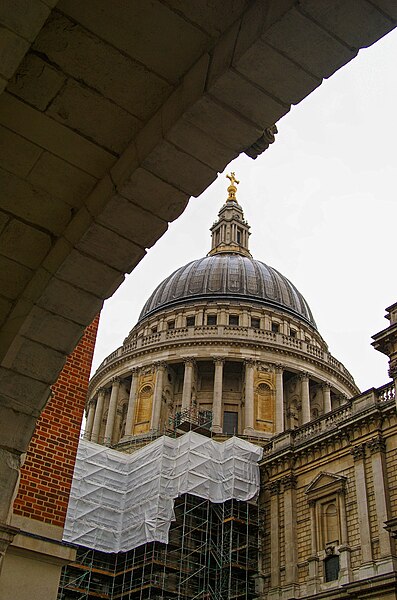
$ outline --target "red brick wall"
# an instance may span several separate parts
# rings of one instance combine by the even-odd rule
[[[96,337],[99,319],[99,315],[86,330],[81,340],[67,361],[57,381],[52,387],[53,395],[40,417],[30,444],[25,463],[21,470],[21,479],[18,493],[14,503],[14,513],[55,525],[63,526],[65,520],[77,449]]]

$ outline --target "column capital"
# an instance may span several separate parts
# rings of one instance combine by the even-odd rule
[[[316,500],[312,499],[310,499],[309,501],[308,499],[308,504],[311,509],[313,509],[316,505]]]
[[[378,452],[385,452],[386,448],[386,444],[384,439],[382,435],[380,434],[379,434],[367,442],[368,447],[372,455]]]
[[[323,390],[327,389],[331,389],[331,384],[328,382],[323,382],[322,381],[321,386]]]
[[[278,363],[274,364],[274,369],[276,373],[283,373],[284,368],[282,364]]]
[[[307,372],[301,372],[298,374],[298,378],[302,381],[302,380],[306,380],[310,378],[310,374]]]
[[[140,367],[132,367],[130,370],[130,374],[133,376],[135,376],[139,375],[140,369]]]
[[[224,356],[213,356],[212,359],[215,364],[224,364],[226,359]]]
[[[119,376],[114,376],[111,380],[112,385],[119,385],[121,382],[121,377]]]
[[[366,444],[364,442],[363,444],[359,444],[351,448],[350,451],[353,457],[354,461],[363,460],[365,457],[365,448]]]
[[[196,359],[193,357],[182,357],[183,362],[186,364],[191,364],[193,367],[196,363]]]
[[[100,394],[104,395],[106,393],[107,389],[105,386],[100,386],[102,387],[98,388],[97,393],[98,391],[98,396]]]
[[[243,361],[246,367],[252,367],[252,369],[255,365],[255,363],[256,361],[252,358],[244,358]]]
[[[155,370],[166,369],[167,367],[167,363],[164,361],[157,361],[153,363],[153,366]]]
[[[279,495],[280,491],[280,480],[276,480],[271,482],[267,486],[271,496]]]
[[[281,483],[283,484],[284,491],[287,490],[294,489],[296,488],[297,480],[296,476],[292,473],[290,474],[285,476],[281,479]]]

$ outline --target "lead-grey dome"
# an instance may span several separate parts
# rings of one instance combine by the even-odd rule
[[[154,313],[169,307],[202,299],[207,301],[248,299],[253,302],[278,308],[296,316],[316,327],[311,311],[305,299],[289,280],[273,268],[257,260],[237,254],[216,254],[193,261],[175,271],[160,284],[146,302],[141,312],[139,320]]]

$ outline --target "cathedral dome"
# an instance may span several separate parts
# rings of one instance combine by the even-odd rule
[[[179,268],[162,282],[151,295],[145,304],[140,315],[139,320],[166,308],[202,299],[208,301],[248,299],[252,302],[277,308],[295,316],[316,327],[310,308],[302,295],[290,281],[276,270],[262,262],[236,252],[221,252],[217,253],[191,262]]]

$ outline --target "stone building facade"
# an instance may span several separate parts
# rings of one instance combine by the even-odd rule
[[[348,370],[330,354],[307,303],[295,286],[276,270],[252,258],[248,244],[250,230],[236,197],[238,180],[231,173],[227,199],[211,229],[213,241],[208,255],[178,269],[162,282],[147,301],[136,324],[121,346],[105,359],[90,382],[86,406],[86,440],[128,453],[169,431],[193,427],[221,442],[234,434],[262,446],[257,565],[246,591],[237,597],[285,600],[291,598],[386,598],[396,598],[397,575],[394,536],[397,526],[397,426],[395,402],[395,381],[361,394]],[[390,376],[395,379],[396,304],[389,311],[390,327],[374,336],[374,347],[391,357]],[[73,598],[64,587],[60,598]]]

